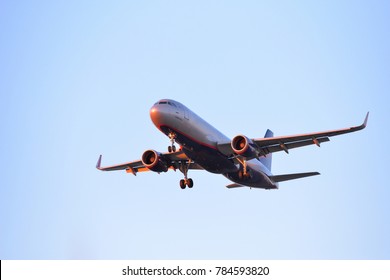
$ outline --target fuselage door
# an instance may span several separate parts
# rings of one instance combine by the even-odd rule
[[[184,118],[188,120],[189,120],[189,113],[187,108],[185,107],[183,108],[184,114]]]
[[[177,114],[182,115],[180,116],[185,118],[183,119],[189,120],[189,114],[188,109],[184,106],[180,105],[182,104],[177,104],[178,110],[176,112]]]

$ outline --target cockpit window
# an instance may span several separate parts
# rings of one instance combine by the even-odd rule
[[[157,103],[160,104],[167,104],[171,106],[177,107],[175,103],[168,101],[161,101]]]

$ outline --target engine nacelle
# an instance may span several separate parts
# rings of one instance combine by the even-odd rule
[[[231,146],[235,154],[248,158],[253,158],[258,156],[257,150],[255,145],[252,140],[247,137],[243,135],[237,135],[239,136],[235,136],[231,142]]]
[[[161,155],[161,154],[153,150],[146,150],[142,155],[141,160],[145,167],[146,167],[150,170],[156,172],[167,172],[168,170],[168,165],[167,163]]]

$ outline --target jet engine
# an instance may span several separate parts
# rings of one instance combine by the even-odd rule
[[[157,172],[167,172],[168,170],[168,165],[164,158],[162,157],[161,153],[159,153],[153,150],[146,150],[142,155],[141,160],[145,167],[152,171]]]
[[[239,136],[235,136],[231,142],[231,146],[235,154],[248,158],[253,158],[258,156],[257,150],[255,145],[252,140],[247,137],[243,135],[237,135]]]

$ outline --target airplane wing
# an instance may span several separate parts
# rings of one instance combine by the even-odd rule
[[[250,139],[256,144],[259,156],[265,156],[270,153],[281,151],[288,153],[289,149],[315,144],[320,147],[320,143],[329,141],[329,137],[353,132],[364,129],[366,127],[369,114],[368,112],[362,125],[347,128],[343,129],[333,130],[326,131],[306,134],[300,134],[296,135],[275,137],[266,138]],[[218,150],[222,153],[226,155],[231,155],[234,153],[231,147],[231,143],[217,143]]]
[[[151,171],[146,167],[145,167],[141,160],[134,161],[115,165],[110,166],[102,167],[101,166],[102,155],[101,154],[95,167],[99,170],[104,171],[126,170],[127,173],[131,173],[135,175],[139,172]],[[182,150],[172,153],[163,153],[162,155],[166,161],[170,162],[169,169],[175,170],[180,168],[180,164],[184,162],[184,163],[189,164],[189,169],[204,169],[201,167],[186,156]]]

